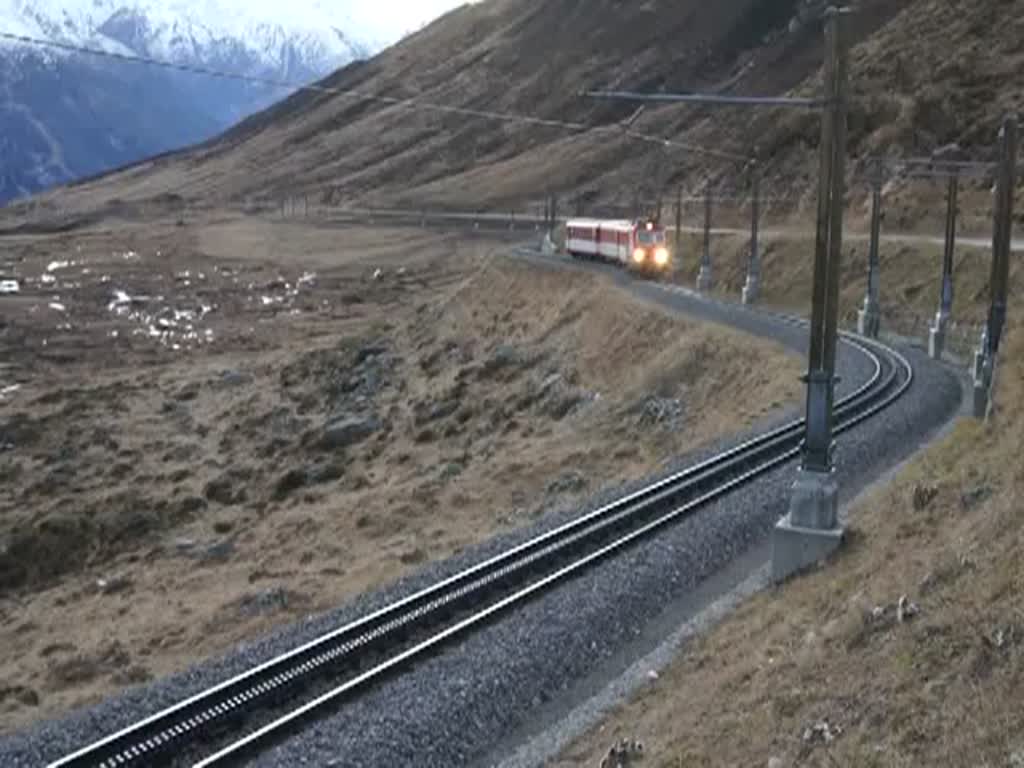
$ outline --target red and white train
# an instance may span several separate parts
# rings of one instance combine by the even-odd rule
[[[668,248],[665,230],[652,220],[629,221],[625,220],[569,219],[566,224],[566,248],[569,254],[576,258],[600,259],[622,264],[634,270],[658,274],[667,274],[672,268],[672,256]]]

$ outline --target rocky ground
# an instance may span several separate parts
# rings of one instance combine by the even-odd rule
[[[698,325],[637,302],[598,275],[538,269],[498,255],[501,244],[440,233],[318,227],[296,222],[213,218],[137,228],[127,223],[50,236],[6,237],[2,278],[18,281],[18,292],[0,296],[0,477],[0,731],[9,731],[180,668],[271,627],[327,608],[485,538],[529,521],[547,504],[581,497],[656,468],[668,457],[751,423],[800,394],[798,357],[731,332]]]

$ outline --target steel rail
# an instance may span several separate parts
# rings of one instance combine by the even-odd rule
[[[800,450],[799,446],[790,448],[737,476],[716,485],[697,497],[678,506],[622,536],[521,588],[515,592],[461,620],[282,716],[195,764],[192,768],[219,768],[235,764],[270,741],[275,741],[361,687],[393,671],[399,666],[427,653],[438,646],[512,608],[603,559],[763,474],[797,457]],[[893,357],[895,364],[886,384],[867,394],[874,395],[873,401],[838,423],[836,433],[846,432],[886,407],[905,393],[913,381],[913,369],[902,355],[879,344],[870,343]],[[883,399],[878,398],[898,376],[896,372],[899,367],[903,369],[905,377],[898,388]]]
[[[267,701],[327,665],[375,643],[431,613],[452,604],[536,564],[540,558],[551,558],[587,537],[594,537],[627,518],[667,503],[701,483],[721,484],[721,475],[796,439],[803,425],[802,418],[761,435],[585,515],[329,633],[232,678],[50,764],[51,768],[130,765],[154,758],[156,754],[259,702]],[[852,343],[875,361],[875,371],[870,380],[840,403],[837,411],[844,413],[864,407],[892,384],[894,372],[880,385],[881,361],[860,343]]]
[[[458,581],[524,552],[527,548],[551,540],[618,508],[664,489],[668,486],[694,476],[717,462],[721,462],[773,439],[789,429],[798,428],[800,421],[754,439],[606,506],[444,581],[266,663],[172,707],[51,765],[55,766],[97,764],[92,762],[74,762],[81,758],[92,759],[102,747],[112,747],[114,742],[131,734],[137,734],[147,726],[151,726],[161,719],[204,701],[208,701],[212,694],[226,691],[231,685],[262,675],[269,678],[273,667],[281,662],[295,659],[301,652],[313,650],[344,632],[367,626],[373,621],[382,619],[399,608],[409,606],[413,601],[427,597],[453,585]],[[243,703],[290,681],[296,676],[293,669],[292,674],[279,674],[271,678],[273,682],[230,697],[197,716],[185,720],[177,727],[122,752],[109,764],[121,765],[178,736],[217,718]],[[880,375],[880,362],[875,358],[875,373],[870,380],[840,404],[839,410],[853,406],[867,394]],[[306,672],[319,665],[307,663],[301,669]],[[863,352],[868,353],[861,345],[855,343]],[[330,661],[330,656],[319,661]]]
[[[415,226],[428,222],[434,223],[444,219],[456,221],[473,221],[473,214],[461,213],[440,214],[433,212],[403,211],[393,211],[385,213],[378,212],[372,215],[391,216],[395,226]],[[522,228],[516,229],[515,225],[532,224],[535,231],[539,231],[544,221],[543,217],[520,215],[512,216],[496,213],[479,216],[480,225],[487,221],[513,225],[503,230],[480,227],[479,231],[484,234],[493,235],[508,233],[524,234]],[[894,243],[919,243],[943,245],[944,238],[910,233],[882,233],[883,241]],[[761,239],[800,239],[813,238],[814,231],[774,227],[760,230]],[[957,244],[964,247],[991,249],[991,238],[958,235]],[[710,231],[713,236],[723,235],[727,236],[738,235],[749,237],[749,228],[738,228],[713,226]],[[346,226],[353,223],[355,216],[334,215],[319,219],[320,223],[332,226]],[[866,241],[870,235],[865,232],[850,231],[844,233],[844,240]],[[688,225],[683,227],[684,234],[703,233],[703,226]],[[1024,240],[1012,240],[1011,249],[1015,253],[1024,251]],[[674,224],[666,224],[663,228],[667,231],[674,231]],[[564,221],[566,217],[559,215],[560,221]],[[0,238],[5,234],[0,229]]]
[[[328,208],[324,219],[336,221],[345,221],[376,217],[416,221],[456,221],[537,224],[546,223],[543,215],[527,212],[477,212],[382,209]],[[750,196],[711,196],[714,203],[737,203],[744,207],[749,204]],[[760,197],[760,202],[795,202],[797,198],[785,196]],[[557,220],[607,218],[598,216],[576,216],[562,213]],[[682,203],[704,203],[706,196],[690,196],[682,198]],[[627,214],[619,218],[630,219]]]
[[[937,158],[916,157],[911,157],[898,160],[893,164],[897,167],[920,166],[945,167],[956,168],[982,168],[995,170],[998,166],[998,162],[992,161],[953,160]]]

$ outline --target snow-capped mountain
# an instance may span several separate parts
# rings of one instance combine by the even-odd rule
[[[180,63],[202,63],[209,66],[212,59],[230,61],[242,54],[247,63],[283,74],[298,62],[306,69],[324,72],[375,51],[379,42],[359,43],[346,32],[355,26],[343,4],[337,4],[339,9],[328,13],[319,2],[288,4],[286,20],[256,13],[253,4],[230,0],[0,0],[0,25],[7,32],[77,45],[130,53]],[[63,54],[49,48],[49,59]]]
[[[0,39],[0,202],[205,139],[288,95],[290,89],[206,76]],[[321,4],[318,0],[263,3],[251,0],[0,0],[0,32],[291,83],[311,82],[352,61],[368,57],[384,46],[376,40],[364,40],[344,1]]]

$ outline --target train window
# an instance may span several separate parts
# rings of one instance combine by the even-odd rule
[[[650,245],[651,244],[660,244],[665,242],[665,235],[663,231],[647,231],[641,230],[638,234],[639,242]]]

